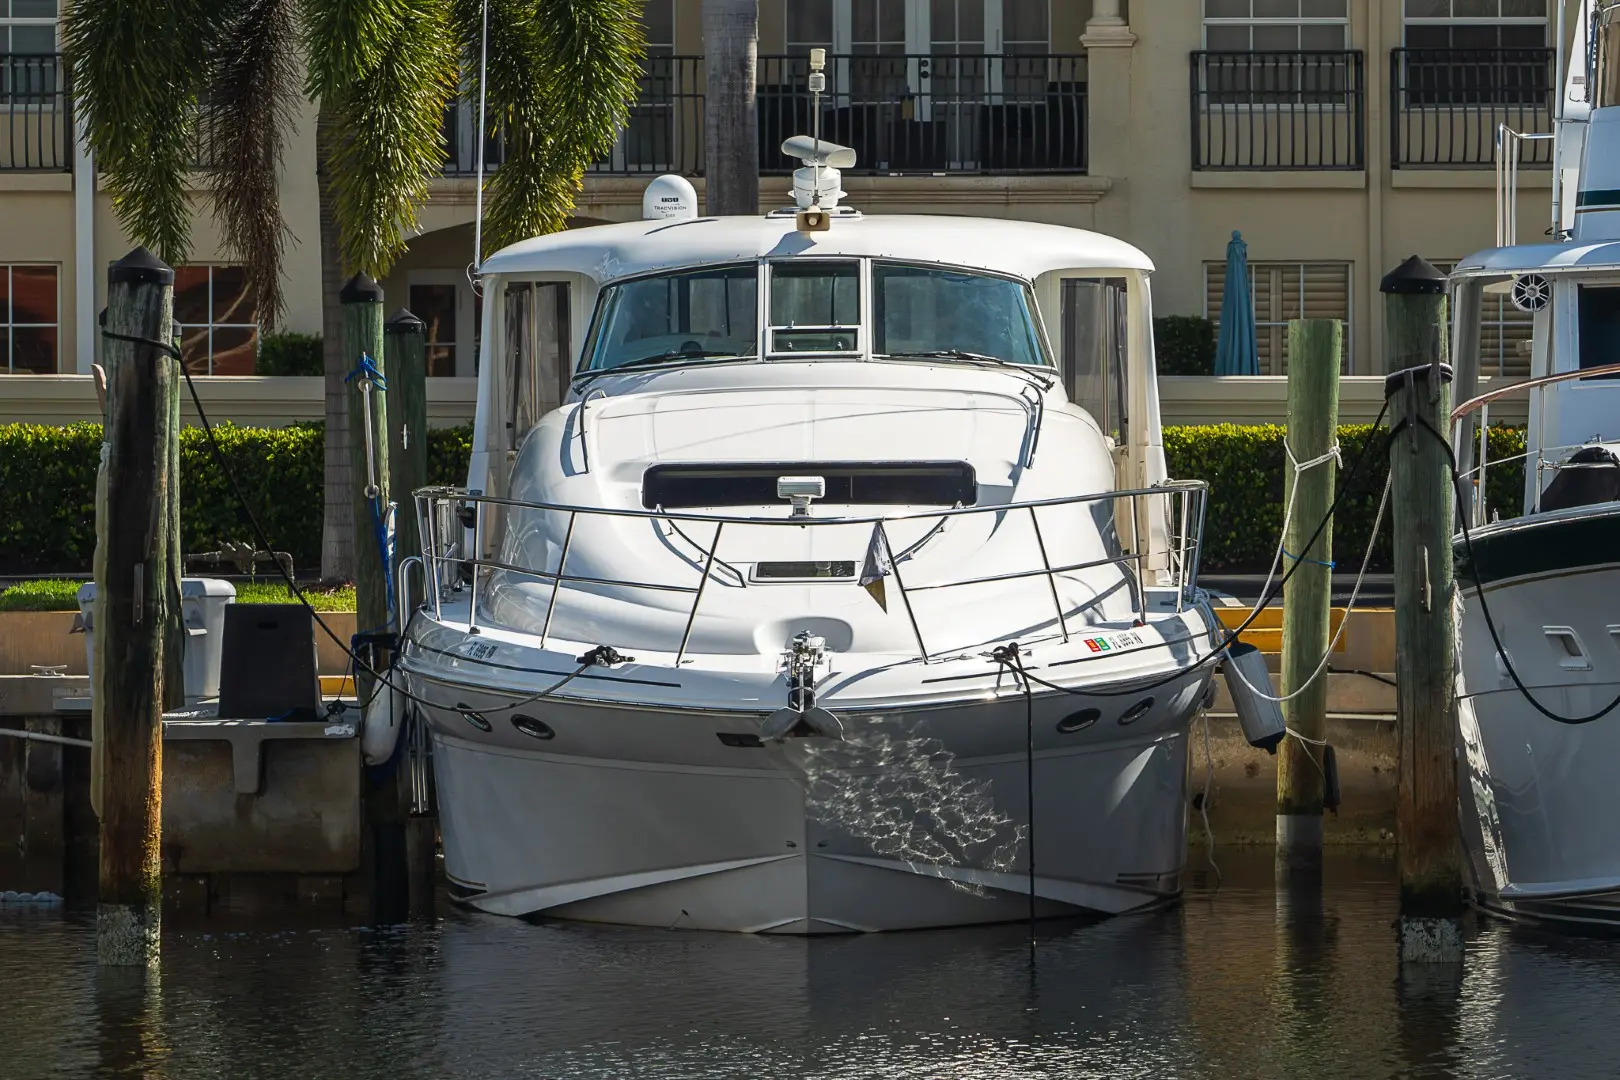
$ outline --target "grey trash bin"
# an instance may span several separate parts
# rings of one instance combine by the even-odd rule
[[[189,704],[218,696],[219,689],[225,606],[235,602],[235,587],[224,579],[204,578],[183,578],[181,582],[181,602],[183,619],[187,634],[184,668],[185,698]],[[94,622],[93,611],[96,589],[95,582],[87,582],[78,591],[81,620],[85,628],[86,670],[94,678]]]

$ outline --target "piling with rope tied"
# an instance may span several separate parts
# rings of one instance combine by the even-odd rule
[[[170,447],[178,438],[179,361],[172,339],[174,270],[143,248],[137,248],[109,268],[107,320],[102,332],[107,384],[107,415],[97,493],[96,622],[93,700],[93,784],[99,788],[100,837],[97,932],[98,962],[114,966],[146,966],[157,960],[161,910],[162,716],[165,693],[165,651],[180,617],[176,583],[170,582],[178,541],[172,493],[177,461]]]
[[[365,274],[357,274],[344,285],[339,295],[343,322],[342,349],[350,371],[346,378],[351,478],[353,492],[357,627],[362,634],[386,629],[391,625],[389,598],[389,510],[391,491],[387,435],[389,431],[383,308],[384,293],[380,285]],[[372,691],[370,676],[363,672],[358,688],[363,701]],[[373,659],[373,669],[383,666]]]
[[[1457,833],[1458,800],[1454,684],[1456,665],[1456,600],[1453,561],[1454,494],[1448,452],[1451,368],[1448,362],[1446,277],[1415,255],[1384,278],[1386,351],[1394,371],[1384,382],[1390,417],[1390,459],[1394,570],[1399,758],[1397,816],[1401,893],[1400,952],[1403,962],[1461,962],[1462,863]]]
[[[400,308],[384,322],[386,370],[391,400],[387,410],[389,479],[396,503],[394,566],[421,552],[413,494],[427,483],[427,428],[425,322],[408,310]]]
[[[1282,710],[1290,735],[1278,749],[1276,836],[1278,865],[1290,870],[1319,871],[1322,862],[1324,798],[1328,787],[1324,762],[1328,687],[1319,663],[1331,645],[1332,525],[1329,515],[1333,504],[1338,461],[1337,430],[1342,323],[1327,318],[1289,322],[1288,408],[1285,446],[1289,467],[1285,476],[1285,503],[1290,511],[1285,526],[1281,557],[1299,564],[1283,588]]]

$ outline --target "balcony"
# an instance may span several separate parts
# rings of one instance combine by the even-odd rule
[[[52,54],[0,54],[0,171],[70,171],[72,163],[72,122],[67,82],[68,67],[60,55]]]
[[[858,163],[848,175],[1002,175],[1036,173],[1083,174],[1086,170],[1086,90],[1082,55],[829,55],[827,64],[828,88],[821,100],[822,137],[857,149]],[[596,175],[616,176],[676,172],[694,176],[703,175],[705,73],[701,56],[648,57],[640,96],[611,155],[589,170]],[[789,173],[795,163],[780,153],[780,144],[790,135],[811,133],[816,105],[805,87],[809,72],[805,57],[761,56],[758,69],[757,120],[761,174]],[[451,151],[445,174],[466,177],[477,171],[473,106],[460,102],[447,116],[446,135]],[[497,136],[486,143],[486,169],[498,166],[503,149]]]
[[[1191,155],[1193,170],[1272,171],[1332,170],[1353,171],[1365,168],[1365,98],[1364,55],[1359,51],[1281,51],[1225,52],[1196,51],[1190,55]]]
[[[1390,151],[1392,168],[1484,169],[1493,166],[1495,137],[1501,123],[1523,133],[1544,133],[1552,131],[1555,53],[1551,48],[1463,49],[1396,49],[1391,52],[1390,79],[1391,124]],[[1535,140],[1522,143],[1521,166],[1549,168],[1552,160],[1552,140]]]

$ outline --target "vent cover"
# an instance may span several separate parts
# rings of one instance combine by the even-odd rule
[[[643,476],[643,505],[646,509],[708,507],[787,505],[777,494],[777,479],[783,476],[818,476],[824,478],[827,493],[814,504],[871,505],[971,506],[976,504],[976,477],[972,466],[965,462],[895,462],[889,463],[785,462],[724,464],[661,464],[650,467]]]

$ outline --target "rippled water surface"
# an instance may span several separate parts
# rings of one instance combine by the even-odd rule
[[[166,920],[161,970],[145,977],[96,969],[93,924],[80,913],[0,911],[0,1077],[308,1078],[687,1077],[1605,1077],[1620,1074],[1620,941],[1560,938],[1483,923],[1471,926],[1465,967],[1403,974],[1393,955],[1394,869],[1384,861],[1334,861],[1319,894],[1277,892],[1266,860],[1232,858],[1221,890],[1195,886],[1182,906],[1160,914],[1044,929],[1032,952],[1024,927],[807,940],[527,923],[446,908],[436,925],[378,929],[290,918],[280,924],[215,917]]]

